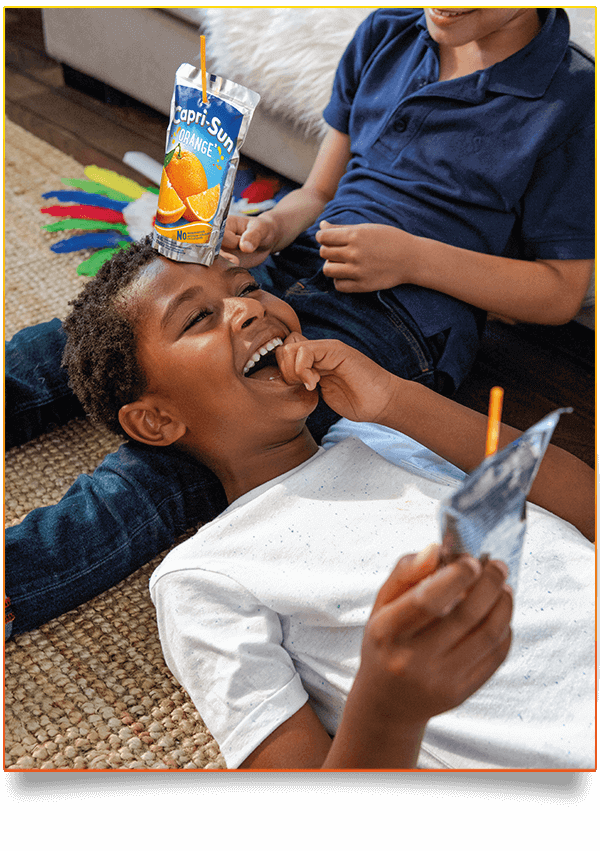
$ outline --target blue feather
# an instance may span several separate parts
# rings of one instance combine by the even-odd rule
[[[117,211],[122,211],[128,204],[128,202],[117,201],[98,194],[81,191],[67,190],[57,190],[42,194],[42,198],[55,198],[59,201],[64,202],[70,202],[87,204]]]
[[[116,246],[125,241],[132,242],[131,238],[117,231],[110,231],[106,232],[98,232],[88,233],[71,237],[60,241],[51,246],[52,251],[58,253],[65,253],[90,248],[100,248]]]

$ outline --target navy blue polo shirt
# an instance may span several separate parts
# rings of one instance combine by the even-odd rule
[[[324,117],[329,125],[351,137],[351,161],[333,200],[326,206],[322,218],[337,224],[371,222],[398,226],[408,232],[479,252],[525,259],[590,259],[595,255],[595,139],[595,77],[593,60],[569,42],[569,20],[563,9],[539,9],[543,28],[521,51],[489,68],[457,79],[440,82],[438,45],[430,38],[421,9],[378,9],[361,24],[340,62]],[[427,338],[443,332],[449,335],[441,367],[458,380],[471,355],[478,313],[463,303],[437,292],[410,285],[379,292],[383,302],[393,293]]]
[[[586,259],[594,257],[594,156],[595,78],[593,62],[569,42],[569,21],[563,9],[540,10],[544,23],[538,35],[521,51],[489,68],[458,79],[439,82],[438,46],[429,36],[421,9],[379,9],[363,22],[342,58],[335,79],[331,100],[323,115],[329,125],[350,136],[352,159],[333,200],[326,208],[322,217],[336,223],[373,222],[395,225],[411,233],[487,254],[536,259]]]

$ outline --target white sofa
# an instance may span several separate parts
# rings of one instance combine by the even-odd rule
[[[262,99],[253,117],[242,153],[294,181],[303,182],[314,160],[324,128],[321,113],[328,100],[333,76],[340,56],[359,23],[375,7],[312,7],[276,8],[211,7],[205,8],[87,7],[55,7],[42,9],[46,50],[50,56],[80,72],[97,79],[168,115],[176,69],[182,62],[199,63],[200,33],[205,33],[209,70],[259,91]],[[595,47],[595,8],[569,9],[573,40],[593,54]],[[594,328],[594,287],[592,282],[578,318],[584,324]]]
[[[372,9],[304,8],[297,9],[189,8],[172,9],[135,7],[125,8],[56,7],[42,9],[46,51],[56,60],[105,83],[168,115],[176,70],[182,62],[199,63],[200,32],[207,34],[207,63],[210,71],[240,82],[261,93],[261,102],[254,116],[243,148],[247,156],[296,181],[303,182],[314,160],[323,130],[321,112],[327,102],[337,62],[357,26]],[[295,51],[290,47],[295,38]]]

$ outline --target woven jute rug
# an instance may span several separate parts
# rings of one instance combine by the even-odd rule
[[[27,634],[10,639],[5,646],[5,770],[148,770],[221,769],[226,767],[217,745],[187,695],[168,671],[162,656],[147,580],[164,554],[106,593]],[[75,270],[86,254],[54,254],[49,247],[58,237],[40,229],[52,219],[39,212],[45,202],[42,193],[64,187],[60,178],[84,178],[83,166],[6,119],[5,132],[5,331],[7,340],[22,327],[68,314],[70,300],[80,291],[84,280]],[[5,523],[14,524],[35,507],[53,504],[60,499],[79,474],[92,472],[108,452],[114,451],[120,441],[83,420],[78,420],[8,452],[5,461]]]

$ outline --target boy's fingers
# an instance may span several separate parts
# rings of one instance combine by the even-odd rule
[[[367,287],[362,287],[356,280],[339,278],[336,276],[329,275],[329,277],[333,277],[335,289],[340,292],[352,293],[353,292],[365,292],[369,291]]]
[[[438,618],[444,617],[462,601],[465,595],[481,575],[481,566],[478,560],[466,554],[457,557],[453,563],[441,567],[436,571],[430,574],[406,594],[412,606],[428,615]]]
[[[301,332],[293,331],[285,338],[284,343],[286,346],[294,343],[298,343],[307,342],[308,338],[306,338]]]
[[[392,630],[400,637],[406,638],[418,632],[446,615],[463,600],[466,594],[481,574],[481,565],[477,559],[467,555],[460,556],[451,564],[439,567],[439,546],[425,550],[421,556],[422,564],[412,562],[405,567],[401,558],[393,574],[383,587],[372,610],[388,620]],[[394,576],[398,570],[401,576]]]
[[[509,586],[503,585],[499,591],[494,603],[485,616],[456,646],[452,651],[452,657],[457,660],[459,665],[467,665],[471,661],[475,664],[479,659],[483,659],[497,647],[503,643],[510,632],[510,622],[513,610],[513,599],[512,592]]]
[[[297,375],[308,390],[314,390],[320,379],[320,375],[318,371],[313,368],[315,361],[314,353],[306,347],[300,346],[296,352],[295,363],[295,371]]]
[[[222,257],[234,265],[240,266],[240,262],[239,258],[235,255],[227,252],[221,249],[219,253],[221,257]]]
[[[246,228],[240,237],[239,246],[242,251],[249,252],[257,250],[261,245],[268,233],[268,229],[264,222],[261,222],[260,219],[249,219],[248,224]]]
[[[381,589],[377,598],[377,604],[384,605],[404,593],[438,568],[440,564],[440,546],[432,543],[418,553],[408,554],[400,558],[390,576]]]
[[[508,655],[512,638],[510,624],[513,608],[512,592],[505,586],[495,604],[485,619],[461,642],[448,653],[447,662],[457,671],[463,671],[468,684],[468,694],[486,682]]]
[[[226,228],[221,245],[221,248],[224,249],[234,250],[238,248],[239,242],[239,235],[234,231],[230,230]]]
[[[275,353],[278,365],[284,381],[289,384],[303,384],[310,390],[314,389],[319,380],[319,373],[312,368],[315,361],[314,353],[306,346],[301,345],[305,338],[300,336],[299,340],[292,339],[292,334],[286,340],[284,346],[276,349]],[[299,342],[299,345],[292,345]]]
[[[343,263],[334,262],[327,259],[323,266],[323,273],[329,277],[338,280],[347,280],[351,283],[356,273],[350,265]]]
[[[296,374],[300,382],[304,385],[307,390],[311,391],[315,389],[320,380],[320,376],[318,372],[309,368],[304,368],[300,367],[296,369]]]
[[[447,615],[465,596],[482,571],[478,561],[470,556],[463,555],[451,564],[443,566],[428,575],[414,586],[379,609],[380,598],[377,599],[374,610],[378,619],[387,622],[387,628],[401,640],[405,640]]]
[[[434,642],[438,638],[441,643],[452,646],[462,641],[485,620],[500,598],[511,593],[506,585],[507,571],[506,566],[499,562],[488,561],[484,566],[480,577],[465,597],[448,615],[438,627],[434,627],[430,634]]]
[[[322,258],[330,263],[343,264],[347,262],[347,245],[341,245],[321,244],[320,251],[319,253]]]
[[[319,243],[329,245],[343,245],[347,243],[348,239],[348,227],[345,225],[333,225],[327,222],[323,221],[320,224],[320,230],[316,233],[316,238]]]

